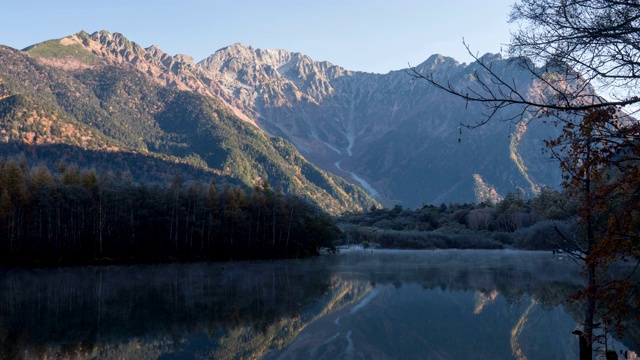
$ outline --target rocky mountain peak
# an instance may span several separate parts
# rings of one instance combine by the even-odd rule
[[[123,63],[133,63],[137,62],[139,57],[143,55],[144,50],[141,46],[134,42],[129,41],[125,36],[119,33],[111,33],[106,30],[102,30],[93,33],[87,38],[81,35],[76,34],[82,41],[82,45],[95,54],[110,62]]]
[[[485,54],[478,59],[481,61],[487,63],[494,61],[504,60],[502,54],[498,53],[487,53]]]
[[[280,49],[255,49],[251,46],[247,47],[239,43],[218,50],[214,54],[200,62],[198,66],[205,71],[218,72],[229,70],[235,71],[241,68],[254,68],[260,70],[267,69],[274,69],[281,75],[285,77],[292,77],[289,73],[292,69],[297,71],[303,79],[311,72],[328,73],[325,75],[335,76],[343,73],[347,71],[326,61],[318,62],[303,54]]]
[[[458,61],[450,57],[439,54],[432,55],[426,60],[414,68],[420,73],[428,73],[432,72],[436,70],[441,70],[450,68],[454,68],[462,66]]]
[[[259,68],[268,65],[276,68],[290,57],[290,53],[283,50],[254,50],[251,46],[247,47],[239,43],[237,43],[221,49],[199,63],[201,68],[209,69],[218,71],[227,68],[234,70],[243,67],[254,66]]]
[[[193,58],[184,55],[178,56],[172,56],[164,52],[157,45],[153,45],[145,49],[146,50],[145,59],[159,66],[161,66],[175,75],[182,75],[187,69],[192,72],[195,70]]]
[[[164,53],[156,44],[145,49],[118,34],[101,31],[90,35],[81,32],[60,42],[83,46],[106,64],[123,63],[149,75],[154,81],[167,86],[213,96],[223,101],[242,119],[256,124],[269,134],[281,136],[289,140],[308,158],[325,169],[361,185],[388,201],[417,207],[422,202],[466,201],[511,190],[513,186],[528,187],[538,183],[557,184],[558,175],[540,157],[540,138],[549,137],[545,129],[527,128],[516,134],[508,124],[500,123],[462,134],[459,125],[479,122],[483,110],[473,104],[468,106],[421,81],[414,81],[402,70],[382,75],[346,70],[327,61],[315,61],[305,54],[278,49],[258,49],[238,43],[223,48],[196,64],[190,56],[178,54],[174,56]],[[462,87],[471,86],[483,71],[477,62],[462,64],[452,58],[436,54],[417,66],[416,70],[425,75],[432,73],[445,83],[454,82]],[[500,54],[484,54],[480,60],[494,64],[494,69],[518,81],[518,86],[534,96],[544,96],[543,88],[536,88],[518,66],[509,66]]]
[[[26,50],[33,48],[43,48],[43,51],[30,51],[31,55],[50,65],[65,69],[81,69],[94,66],[115,65],[129,66],[147,75],[158,84],[181,90],[191,91],[204,95],[216,97],[221,91],[218,84],[203,76],[195,64],[192,57],[182,54],[172,56],[166,53],[158,45],[152,45],[145,49],[137,43],[130,41],[123,35],[119,33],[112,33],[106,30],[102,30],[90,34],[85,31],[81,31],[73,35],[57,40],[50,40],[43,43],[34,45]],[[231,103],[227,103],[233,112],[242,119],[253,124],[252,120],[240,111]],[[67,54],[73,53],[77,57],[78,49],[91,59],[83,59],[83,63],[75,59],[68,59]],[[48,59],[51,53],[62,54],[66,59]],[[238,44],[236,48],[241,49],[242,45]],[[64,49],[71,46],[75,48],[71,49]],[[39,46],[44,43],[48,46]],[[247,51],[253,51],[250,47]],[[222,101],[227,102],[223,99],[218,97]]]
[[[58,40],[52,40],[39,44],[34,45],[26,49],[33,56],[50,65],[66,69],[77,68],[84,68],[88,66],[121,64],[132,67],[148,75],[159,84],[184,90],[191,90],[201,94],[212,95],[210,88],[202,83],[197,73],[193,58],[183,55],[174,57],[161,50],[156,44],[145,49],[138,44],[129,40],[123,35],[116,32],[112,33],[106,30],[97,31],[91,34],[83,30],[75,34]],[[81,59],[79,55],[74,55],[76,59],[65,59],[70,57],[64,54],[74,53],[78,54],[78,48],[91,57],[91,62]],[[64,55],[64,59],[50,59],[52,53],[58,53]],[[63,49],[72,46],[74,51]],[[78,59],[84,60],[85,64],[78,63]],[[43,50],[37,51],[40,47]]]
[[[160,48],[160,47],[155,44],[152,44],[152,45],[146,48],[145,50],[154,57],[158,57],[163,55],[165,54]]]
[[[256,49],[237,43],[219,50],[209,57],[197,64],[198,69],[209,78],[216,82],[225,90],[221,95],[229,102],[240,100],[241,107],[250,108],[249,112],[254,112],[253,103],[256,98],[262,98],[264,103],[290,107],[297,102],[306,102],[317,103],[333,91],[330,81],[349,72],[328,62],[317,62],[304,54],[278,49]]]
[[[381,75],[349,71],[330,63],[314,61],[306,55],[277,49],[255,50],[237,44],[217,52],[197,65],[199,69],[224,89],[223,96],[236,100],[244,111],[253,115],[263,130],[290,139],[303,154],[328,170],[359,183],[372,194],[379,194],[381,199],[417,207],[420,202],[469,201],[480,198],[495,198],[516,186],[532,188],[534,183],[557,183],[557,172],[544,166],[539,166],[540,138],[548,135],[545,129],[525,129],[517,136],[509,126],[501,123],[462,135],[459,125],[481,121],[482,109],[474,105],[468,106],[420,81],[413,82],[404,70]],[[414,68],[424,75],[432,73],[444,82],[453,81],[463,87],[473,84],[476,74],[483,75],[478,63],[462,64],[450,57],[436,54]],[[482,61],[495,63],[496,68],[506,72],[505,77],[522,78],[522,68],[509,66],[500,54],[484,54]],[[523,80],[522,87],[528,89],[533,85]],[[504,140],[504,133],[517,141]]]
[[[105,30],[102,30],[94,33],[90,36],[93,40],[100,43],[113,51],[115,50],[123,55],[130,52],[137,53],[143,48],[135,43],[128,40],[125,36],[120,33],[116,32],[112,34]]]
[[[195,62],[194,58],[188,55],[184,54],[176,54],[173,58],[182,63],[183,63],[188,66],[195,66]]]

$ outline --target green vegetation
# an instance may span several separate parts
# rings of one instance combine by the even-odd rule
[[[243,187],[226,185],[220,187],[213,181],[208,184],[197,182],[184,183],[179,175],[169,186],[133,182],[129,174],[97,173],[64,163],[59,164],[57,172],[53,173],[45,166],[29,167],[25,160],[0,160],[0,264],[7,266],[107,262],[144,262],[217,259],[305,257],[318,254],[320,249],[333,250],[339,231],[329,215],[298,197],[284,195],[281,189],[273,190],[265,181],[250,190]]]
[[[64,45],[61,43],[61,39],[53,39],[55,40],[50,40],[25,48],[24,51],[28,52],[31,56],[45,58],[56,58],[61,59],[67,57],[72,57],[86,64],[92,65],[97,63],[98,59],[96,56],[79,44],[74,44]]]
[[[377,204],[366,192],[336,176],[326,173],[307,161],[291,144],[282,138],[270,137],[252,125],[242,121],[217,100],[190,92],[174,90],[157,84],[144,74],[126,66],[104,65],[73,72],[68,72],[41,64],[34,58],[10,49],[0,49],[0,110],[0,142],[6,144],[2,148],[4,156],[25,155],[29,160],[44,161],[51,166],[59,161],[59,157],[52,160],[30,154],[49,153],[42,148],[54,145],[71,145],[74,150],[64,158],[83,167],[109,171],[130,171],[135,181],[170,181],[166,174],[176,174],[171,168],[156,168],[164,164],[187,164],[193,168],[181,173],[186,180],[208,181],[211,176],[250,188],[265,181],[273,188],[282,187],[284,193],[301,196],[333,214],[349,211],[358,211]],[[134,158],[143,163],[154,163],[153,175],[140,170],[142,163],[131,163],[116,167],[123,161],[116,161],[106,168],[85,160],[97,154],[109,154],[110,159],[121,157]],[[58,46],[67,48],[55,41],[41,44],[28,51]]]
[[[416,210],[404,209],[397,204],[392,210],[372,207],[369,212],[343,215],[339,220],[345,235],[344,241],[349,244],[361,244],[366,247],[421,249],[475,248],[490,249],[510,248],[544,250],[558,249],[563,241],[556,230],[570,234],[576,227],[576,203],[565,194],[546,186],[534,199],[527,200],[520,191],[508,194],[505,198],[496,204],[487,203],[473,204],[441,204],[440,206],[426,205]]]

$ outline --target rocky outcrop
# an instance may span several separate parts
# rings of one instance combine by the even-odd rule
[[[57,40],[51,40],[64,47],[80,46],[87,50],[104,64],[126,64],[149,76],[153,81],[161,85],[184,91],[192,91],[198,94],[212,97],[216,97],[222,91],[217,84],[201,74],[195,64],[194,60],[191,56],[180,54],[172,56],[164,52],[156,45],[144,48],[135,42],[129,40],[123,35],[119,33],[113,33],[103,30],[89,34],[85,31]],[[89,65],[79,62],[77,58],[66,56],[58,59],[38,57],[45,64],[68,70],[73,69],[85,70]],[[220,98],[234,114],[242,119],[255,125],[253,119],[231,104]],[[66,54],[65,50],[57,53]]]

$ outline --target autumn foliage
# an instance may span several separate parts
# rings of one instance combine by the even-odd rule
[[[562,135],[546,144],[558,160],[563,171],[564,187],[571,194],[580,200],[577,211],[580,219],[581,233],[575,238],[566,240],[580,251],[578,256],[584,260],[588,284],[584,290],[577,294],[576,298],[586,300],[588,306],[592,306],[592,316],[599,316],[607,330],[615,330],[621,335],[623,331],[623,322],[630,314],[631,307],[640,305],[638,294],[639,284],[632,279],[640,260],[640,248],[638,243],[640,228],[640,146],[638,125],[623,115],[614,107],[589,111],[579,122],[564,122]],[[614,268],[619,271],[621,263],[633,262],[636,266],[625,266],[622,275],[612,276]]]

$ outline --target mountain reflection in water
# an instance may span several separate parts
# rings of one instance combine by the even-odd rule
[[[578,304],[565,305],[565,299],[581,286],[579,267],[568,261],[557,261],[548,253],[496,251],[365,251],[359,250],[304,260],[93,267],[0,271],[0,358],[142,359],[175,358],[251,359],[261,357],[268,359],[571,359],[577,358],[577,338],[571,334],[582,311]]]

